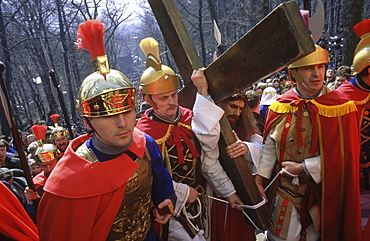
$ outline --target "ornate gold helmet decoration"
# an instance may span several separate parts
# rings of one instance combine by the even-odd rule
[[[324,49],[318,45],[315,44],[316,50],[313,52],[298,60],[294,62],[288,66],[288,73],[291,81],[295,82],[295,81],[299,82],[303,81],[301,77],[297,71],[294,69],[301,67],[320,64],[325,64],[329,62],[329,58],[328,51]]]
[[[140,47],[147,58],[146,63],[146,69],[142,75],[140,81],[140,89],[142,93],[150,95],[153,94],[162,94],[177,89],[180,85],[178,77],[174,71],[170,67],[161,64],[159,56],[158,42],[154,39],[149,37],[144,39],[140,42]]]
[[[58,125],[58,118],[61,116],[58,114],[54,114],[49,117],[53,120],[54,126],[54,127],[51,133],[50,138],[53,139],[61,137],[65,137],[69,134],[67,134],[67,130],[63,127]]]
[[[368,66],[370,65],[370,19],[366,19],[357,24],[353,27],[353,31],[355,32],[357,36],[361,38],[361,39],[357,46],[354,54],[353,67],[354,75],[358,74]]]
[[[78,49],[82,48],[88,50],[92,59],[94,73],[91,74],[85,78],[81,85],[78,96],[77,109],[81,112],[84,117],[97,117],[115,115],[135,109],[136,103],[136,97],[137,91],[129,79],[121,72],[109,68],[108,60],[104,48],[104,24],[98,20],[89,20],[79,25],[77,36],[77,43]]]
[[[35,154],[35,161],[38,163],[42,163],[49,162],[53,160],[57,159],[60,157],[60,153],[58,149],[55,145],[47,143],[46,142],[46,134],[47,126],[41,125],[35,125],[31,127],[32,131],[37,140],[38,146],[38,147]]]

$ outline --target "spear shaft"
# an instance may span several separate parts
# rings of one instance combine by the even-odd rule
[[[45,59],[47,65],[49,70],[49,75],[52,81],[52,83],[51,87],[54,98],[55,99],[57,99],[58,99],[60,107],[61,107],[62,111],[67,127],[70,138],[71,139],[75,138],[74,137],[69,117],[65,104],[63,95],[60,90],[58,81],[57,80],[55,75],[55,71],[52,69],[50,65],[47,57],[45,47],[40,37],[40,40]],[[55,93],[57,96],[57,98],[56,98]]]
[[[18,153],[27,183],[29,188],[35,191],[35,186],[32,179],[31,174],[30,168],[28,164],[28,161],[25,155],[23,148],[22,142],[18,132],[18,128],[16,124],[12,110],[10,107],[10,103],[8,94],[5,85],[2,75],[3,72],[5,67],[4,63],[0,62],[0,77],[1,93],[1,97],[2,103],[6,117],[8,123],[11,128],[15,145],[18,151]]]

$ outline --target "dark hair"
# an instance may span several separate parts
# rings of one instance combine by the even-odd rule
[[[337,72],[337,76],[339,76],[338,74],[342,72],[346,72],[348,75],[351,75],[351,68],[348,66],[343,65],[343,66],[338,67]],[[341,74],[340,76],[342,76]]]
[[[240,116],[240,118],[236,124],[235,128],[234,126],[234,131],[236,132],[238,136],[241,140],[250,141],[251,136],[257,132],[256,122],[254,118],[253,114],[248,104],[248,101],[246,95],[244,91],[240,91],[242,92],[237,93],[221,102],[222,104],[223,109],[225,109],[226,104],[227,105],[229,101],[242,100],[245,104]]]
[[[5,167],[1,167],[3,168],[0,168],[0,180],[3,180],[8,182],[13,176],[13,172],[9,169]]]
[[[282,79],[288,80],[288,79],[287,75],[282,75],[279,77],[279,81],[284,80]]]
[[[344,78],[348,79],[352,76],[345,71],[339,71],[341,72],[337,72],[336,76],[341,77],[346,77]]]
[[[260,96],[257,92],[253,90],[250,90],[246,92],[246,96],[248,103],[248,104],[251,109],[253,109],[258,106],[258,105],[260,102]]]
[[[7,147],[4,141],[2,140],[0,140],[0,147],[4,147],[7,148]]]

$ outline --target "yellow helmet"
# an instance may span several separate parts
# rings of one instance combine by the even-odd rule
[[[81,112],[84,117],[97,117],[115,115],[135,109],[136,105],[136,89],[128,78],[121,72],[109,68],[108,60],[104,48],[104,27],[103,23],[97,20],[89,20],[79,25],[77,36],[77,44],[78,48],[83,48],[89,51],[91,57],[93,62],[93,67],[95,72],[86,77],[82,83],[79,91],[78,98],[77,109]]]
[[[353,29],[357,36],[361,38],[361,39],[357,46],[354,54],[353,67],[353,74],[356,75],[358,74],[368,66],[370,65],[370,19],[366,19],[357,24],[353,27]]]
[[[59,158],[60,156],[60,152],[58,148],[55,145],[47,143],[40,146],[38,147],[35,154],[35,158],[34,158],[37,163],[43,163],[51,161]]]
[[[297,72],[296,68],[313,65],[321,64],[325,64],[329,62],[329,58],[328,51],[324,49],[318,45],[315,44],[316,50],[313,52],[298,60],[294,62],[288,66],[288,73],[289,77],[292,82],[302,82],[303,80],[299,73]]]
[[[65,137],[69,134],[67,134],[67,130],[63,127],[58,125],[58,119],[60,115],[58,114],[54,114],[49,117],[53,120],[54,126],[54,127],[51,133],[50,137],[51,139],[55,139],[61,137]]]
[[[298,60],[294,62],[288,66],[288,69],[296,68],[306,66],[321,64],[325,63],[325,64],[329,62],[329,60],[328,51],[324,49],[318,45],[315,45],[316,49],[315,51]]]
[[[79,100],[78,101],[77,107],[84,117],[97,117],[114,115],[135,109],[136,105],[136,89],[128,78],[122,73],[116,70],[111,69],[109,74],[103,75],[98,72],[93,73],[86,77],[81,85],[78,96]]]
[[[354,56],[353,65],[353,74],[356,75],[358,74],[368,66],[370,65],[370,44],[365,46]]]
[[[140,42],[140,47],[144,53],[147,58],[146,65],[146,69],[142,75],[140,81],[140,89],[143,94],[149,94],[147,95],[156,94],[162,94],[177,89],[180,85],[178,77],[174,71],[169,67],[160,63],[159,56],[158,43],[155,39],[151,38],[145,38]]]
[[[37,140],[38,146],[38,147],[35,153],[35,161],[38,163],[43,163],[51,161],[60,157],[60,152],[56,146],[52,144],[46,143],[46,134],[47,126],[41,125],[35,125],[31,127],[32,131]]]

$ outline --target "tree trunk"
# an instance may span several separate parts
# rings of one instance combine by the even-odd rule
[[[360,22],[362,19],[362,15],[364,7],[364,0],[357,0],[347,1],[347,0],[342,2],[343,6],[342,8],[343,10],[343,34],[344,38],[342,54],[342,63],[345,65],[351,66],[353,61],[354,53],[356,47],[360,39],[356,36],[352,30],[353,26]]]
[[[3,54],[4,61],[5,67],[5,78],[4,80],[8,93],[10,93],[11,87],[11,74],[10,55],[8,47],[8,44],[6,36],[6,32],[4,22],[4,18],[2,6],[2,0],[0,0],[0,37],[1,47]],[[5,117],[4,110],[2,106],[1,105],[0,111],[1,115],[0,119],[1,127],[1,131],[3,135],[9,136],[11,132],[10,126],[9,126]]]
[[[73,111],[75,108],[75,103],[73,93],[71,81],[71,77],[68,58],[68,49],[66,43],[66,36],[64,28],[64,24],[62,16],[62,13],[63,9],[61,5],[61,1],[60,0],[56,0],[56,3],[58,15],[60,33],[60,39],[63,51],[64,66],[65,68],[66,79],[64,82],[66,83],[69,102],[69,107],[72,112],[72,120],[76,119],[76,113],[77,112]],[[66,122],[67,124],[67,119],[66,121],[67,116],[64,116]],[[59,103],[62,104],[67,104],[65,103]]]

